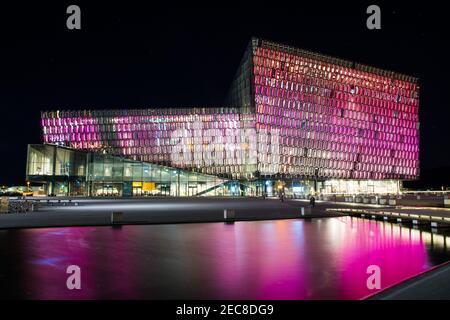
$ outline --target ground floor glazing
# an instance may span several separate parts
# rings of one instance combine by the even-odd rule
[[[282,180],[272,179],[253,181],[225,181],[221,180],[185,181],[168,180],[164,181],[125,181],[121,182],[111,181],[84,181],[52,177],[43,181],[41,176],[40,179],[32,179],[32,183],[43,184],[43,194],[59,196],[126,197],[143,197],[164,196],[181,197],[204,196],[217,196],[278,197],[281,193],[286,197],[299,198],[315,194],[327,195],[362,194],[398,194],[400,186],[399,181],[391,180],[375,181],[359,180],[332,180],[324,181],[304,180]]]
[[[207,174],[137,161],[111,155],[80,151],[53,145],[29,145],[27,163],[27,181],[34,184],[41,184],[45,194],[59,196],[115,196],[119,197],[162,196],[187,197],[194,196],[262,196],[275,197],[283,194],[287,197],[299,197],[315,194],[395,194],[400,191],[401,183],[397,180],[377,180],[313,179],[277,178],[269,177],[243,181],[231,180]]]

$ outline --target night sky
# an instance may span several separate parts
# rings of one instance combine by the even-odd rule
[[[25,184],[26,144],[42,142],[39,124],[41,110],[63,109],[150,108],[177,106],[221,106],[248,42],[254,36],[419,77],[421,86],[420,120],[421,124],[421,167],[425,181],[430,182],[431,173],[441,169],[438,179],[447,179],[450,168],[450,108],[447,103],[449,91],[449,74],[447,42],[449,38],[445,6],[421,4],[380,4],[382,15],[382,30],[366,29],[366,9],[372,2],[353,4],[313,2],[307,5],[300,0],[292,3],[279,1],[250,3],[237,2],[234,6],[229,2],[220,6],[168,3],[157,6],[148,0],[148,7],[128,1],[115,5],[108,2],[95,6],[88,2],[73,1],[68,2],[61,1],[52,5],[37,3],[32,5],[22,4],[11,7],[2,6],[0,13],[0,99],[1,115],[0,138],[0,185]],[[68,30],[66,26],[66,7],[75,3],[81,7],[82,30]]]

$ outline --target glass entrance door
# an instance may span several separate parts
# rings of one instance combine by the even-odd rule
[[[195,196],[198,192],[198,190],[197,185],[193,186],[191,186],[193,185],[189,186],[188,191],[188,196]]]
[[[133,196],[142,196],[143,194],[143,192],[142,187],[133,187]]]

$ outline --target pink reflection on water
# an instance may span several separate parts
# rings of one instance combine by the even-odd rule
[[[306,279],[305,267],[306,261],[303,253],[304,243],[303,233],[304,229],[304,221],[296,221],[290,223],[286,221],[278,221],[269,226],[263,236],[264,241],[263,243],[265,254],[263,253],[258,256],[258,263],[261,267],[259,275],[260,285],[257,294],[257,299],[303,299],[307,298],[307,291],[308,285]]]
[[[90,290],[86,290],[85,286],[95,282],[95,278],[88,270],[89,262],[95,254],[86,238],[86,234],[95,232],[95,228],[80,228],[75,227],[71,228],[39,229],[33,229],[27,230],[24,242],[23,244],[25,248],[33,248],[32,252],[26,252],[27,260],[24,269],[26,273],[24,281],[31,283],[33,287],[30,298],[35,299],[53,299],[57,298],[72,299],[95,299],[95,292]],[[81,290],[69,290],[66,284],[67,278],[71,275],[66,273],[67,267],[71,265],[76,265],[80,267],[82,280],[81,286]]]
[[[150,298],[251,299],[358,299],[374,292],[366,287],[368,265],[377,265],[381,268],[383,288],[421,272],[437,263],[430,260],[431,233],[399,227],[393,224],[345,217],[324,219],[246,222],[166,225],[128,226],[120,228],[100,227],[37,229],[21,230],[24,236],[21,242],[24,275],[22,279],[27,298],[48,299]],[[82,270],[82,291],[71,291],[66,288],[66,267],[71,264],[79,265]],[[445,248],[440,254],[447,259],[449,255]]]
[[[225,237],[221,237],[222,241],[218,246],[211,247],[207,250],[214,250],[224,259],[214,260],[218,263],[211,267],[218,282],[215,290],[221,292],[219,297],[229,299],[244,299],[250,296],[255,299],[290,299],[294,298],[301,299],[306,298],[307,285],[303,268],[305,264],[302,248],[304,244],[303,234],[303,221],[266,221],[255,224],[237,223],[233,225],[223,225]]]
[[[367,279],[371,275],[367,273],[367,268],[372,265],[380,266],[381,275],[381,288],[388,287],[429,268],[426,247],[420,236],[420,231],[407,228],[403,228],[398,225],[374,221],[348,218],[344,221],[351,226],[351,232],[340,241],[340,261],[342,273],[342,277],[340,290],[342,297],[351,299],[360,298],[374,293],[379,290],[371,290],[367,288]]]
[[[124,248],[131,242],[124,242],[119,230],[111,228],[111,232],[100,235],[100,239],[95,242],[97,228],[91,227],[75,227],[71,228],[39,229],[29,229],[27,239],[31,243],[25,243],[26,247],[32,247],[33,251],[29,253],[26,277],[33,285],[33,293],[30,298],[45,299],[98,299],[103,297],[103,290],[109,290],[114,286],[115,298],[130,298],[137,297],[134,292],[136,280],[132,269],[135,264],[133,260],[134,256],[131,251]],[[67,267],[71,265],[78,265],[81,270],[81,290],[69,290],[66,284],[67,278],[71,275],[66,273]],[[132,236],[134,230],[130,230],[127,235]],[[121,250],[118,250],[115,244],[119,244]],[[98,251],[103,252],[99,256]],[[107,288],[103,285],[107,283]]]

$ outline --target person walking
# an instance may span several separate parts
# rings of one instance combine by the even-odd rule
[[[314,208],[315,206],[315,198],[316,197],[312,196],[310,198],[310,206]]]

